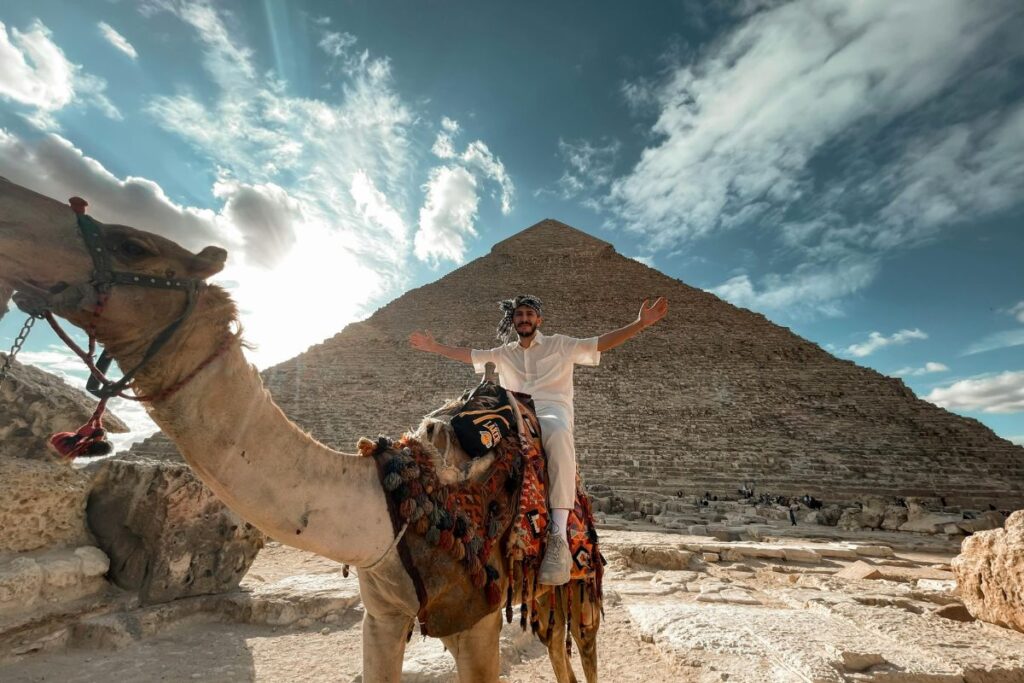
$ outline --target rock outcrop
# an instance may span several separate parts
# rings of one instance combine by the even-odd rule
[[[85,521],[85,509],[90,483],[89,476],[60,462],[0,457],[0,553],[16,553],[92,543]]]
[[[90,418],[96,406],[96,400],[54,375],[30,366],[24,365],[15,360],[5,380],[0,386],[0,457],[11,457],[41,459],[52,459],[47,443],[51,434],[62,431],[75,431]],[[110,433],[125,433],[130,429],[116,416],[108,412],[104,416],[104,426]],[[6,359],[6,354],[0,354],[0,366]]]
[[[1019,510],[1008,517],[1004,528],[975,533],[963,542],[960,555],[953,560],[952,567],[957,579],[961,598],[972,615],[980,620],[1024,632],[1024,510]]]
[[[98,467],[88,505],[88,522],[100,546],[111,558],[110,578],[120,587],[138,592],[143,604],[164,602],[183,597],[224,592],[236,588],[264,543],[263,534],[226,508],[181,460],[126,457],[106,459]]]

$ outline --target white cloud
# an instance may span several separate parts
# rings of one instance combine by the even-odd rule
[[[949,367],[941,363],[935,362],[926,362],[924,366],[915,368],[910,366],[902,368],[892,373],[895,376],[919,376],[933,373],[949,371]]]
[[[51,133],[33,147],[0,129],[0,175],[42,193],[62,198],[75,193],[89,200],[91,213],[104,222],[122,223],[157,232],[195,251],[211,243],[228,247],[230,254],[226,269],[213,280],[227,287],[238,302],[246,337],[258,346],[248,354],[260,368],[279,362],[332,335],[354,319],[367,313],[366,305],[398,282],[374,270],[371,261],[360,256],[352,234],[340,230],[276,185],[250,185],[222,177],[214,187],[214,194],[224,202],[220,211],[179,206],[168,199],[158,184],[143,178],[118,179],[96,161],[84,156],[67,141]],[[378,197],[363,200],[362,209],[368,221],[388,224],[379,229],[397,234],[393,216],[389,218]],[[344,294],[325,307],[320,298],[298,294],[324,290],[325,286]],[[280,312],[286,309],[296,322],[288,335],[280,335]],[[267,274],[273,264],[273,277]]]
[[[963,355],[973,355],[1003,348],[1007,348],[1024,345],[1024,329],[1012,329],[991,334],[971,344],[963,353]]]
[[[795,313],[811,311],[830,316],[841,315],[841,310],[834,304],[836,300],[859,290],[874,278],[878,268],[876,263],[855,259],[844,259],[832,264],[820,265],[811,263],[803,264],[788,274],[767,274],[758,288],[747,274],[740,274],[708,290],[735,305],[758,310],[774,310]]]
[[[111,26],[105,22],[99,22],[98,25],[102,36],[115,48],[134,60],[138,58],[138,53],[132,44],[122,35]]]
[[[844,0],[801,0],[753,14],[742,26],[707,53],[699,63],[676,68],[656,92],[661,111],[653,131],[662,141],[645,150],[634,171],[614,184],[612,195],[618,215],[629,227],[642,232],[669,232],[679,238],[700,236],[724,225],[751,205],[788,204],[807,192],[808,162],[822,146],[869,118],[878,126],[934,97],[958,75],[970,57],[999,26],[1008,6],[998,3],[931,2],[906,1],[849,3]]]
[[[508,215],[511,211],[515,190],[514,185],[503,164],[490,150],[484,142],[477,140],[470,143],[463,152],[459,153],[455,148],[454,137],[461,129],[457,121],[443,116],[441,124],[441,130],[437,135],[432,150],[433,155],[450,162],[458,161],[468,170],[473,171],[480,177],[494,181],[500,192],[500,206],[503,214]]]
[[[301,204],[280,187],[272,183],[250,186],[228,179],[221,179],[214,185],[213,192],[215,197],[225,200],[221,214],[241,235],[247,261],[252,265],[271,269],[290,251],[296,241],[298,228],[304,221]]]
[[[852,285],[832,286],[834,299],[847,296],[868,286],[878,273],[884,252],[921,245],[949,227],[1013,206],[1024,190],[1024,106],[1005,107],[1008,77],[992,65],[1007,63],[1019,55],[1013,28],[1022,22],[1011,0],[981,2],[897,0],[850,3],[843,0],[796,0],[785,3],[758,3],[756,10],[738,12],[739,27],[684,63],[678,57],[660,79],[626,84],[621,91],[632,108],[656,110],[650,142],[629,174],[616,178],[600,201],[622,226],[646,237],[648,247],[659,249],[741,228],[764,232],[761,241],[777,240],[782,248],[768,256],[795,265],[793,272],[771,275],[777,286],[751,283],[750,276],[740,275],[717,288],[734,299],[761,308],[770,300],[805,300],[786,285],[806,280],[809,272],[836,270],[831,264],[847,259],[873,262]],[[587,187],[568,161],[562,190],[601,195],[600,190]],[[815,295],[823,312],[838,310],[837,302]],[[983,88],[988,79],[1004,78],[999,88]],[[843,158],[838,172],[830,159]]]
[[[452,135],[447,130],[439,132],[437,136],[431,151],[434,155],[442,159],[450,159],[456,157]]]
[[[431,169],[429,179],[424,188],[426,195],[419,216],[419,228],[414,238],[414,253],[418,258],[435,266],[442,260],[461,262],[466,250],[466,238],[477,234],[474,226],[479,204],[479,186],[481,181],[491,181],[496,188],[500,209],[507,216],[511,211],[515,190],[514,185],[503,164],[481,140],[472,141],[461,153],[455,148],[454,137],[462,130],[457,121],[444,116],[431,151],[447,164]]]
[[[366,221],[383,229],[391,238],[391,243],[394,253],[392,257],[397,263],[405,254],[408,241],[406,224],[402,217],[389,203],[386,196],[376,188],[369,176],[361,170],[355,173],[353,177],[350,192],[358,210]]]
[[[74,78],[76,67],[64,57],[63,51],[51,40],[51,32],[40,22],[35,20],[26,33],[12,27],[9,36],[5,25],[0,21],[0,61],[4,66],[0,78],[0,94],[15,101],[45,110],[57,110],[69,104],[74,96]]]
[[[486,144],[478,140],[471,143],[463,153],[460,158],[468,168],[475,169],[481,174],[497,183],[500,191],[500,205],[502,213],[507,215],[511,212],[514,193],[514,186],[503,164],[489,149]]]
[[[1024,371],[1008,371],[992,376],[981,376],[958,381],[947,387],[935,389],[926,396],[926,400],[949,410],[979,411],[987,413],[1004,414],[1015,413],[1024,411]]]
[[[58,376],[69,384],[77,388],[84,389],[86,384],[87,370],[81,359],[66,347],[62,345],[51,344],[43,350],[34,351],[26,350],[19,353],[17,360],[22,363],[36,367],[47,372]]]
[[[865,357],[882,348],[892,345],[902,345],[914,340],[928,339],[928,334],[916,328],[912,330],[903,329],[887,337],[876,331],[871,332],[867,341],[847,347],[846,351],[856,357]]]
[[[1018,445],[1024,446],[1024,435],[1014,435],[1010,436],[1004,437],[1011,442]]]
[[[105,95],[106,81],[82,71],[82,67],[67,60],[62,50],[53,40],[50,30],[36,19],[25,33],[12,27],[9,33],[5,24],[0,22],[0,83],[0,97],[34,109],[27,117],[37,127],[53,129],[57,127],[54,113],[73,103],[78,98],[95,106],[111,118],[120,119],[121,115]]]
[[[346,55],[352,47],[356,44],[357,40],[356,36],[346,32],[326,32],[317,45],[329,55],[335,58],[340,58]]]
[[[406,254],[400,247],[407,244],[407,237],[398,235],[396,217],[407,212],[408,179],[415,169],[414,140],[411,136],[414,114],[395,92],[388,59],[372,58],[367,51],[352,53],[355,36],[337,33],[327,34],[320,47],[338,55],[343,68],[330,101],[288,95],[287,84],[257,73],[250,49],[237,41],[217,9],[209,6],[167,5],[163,6],[195,29],[203,47],[204,65],[219,89],[210,105],[190,93],[155,98],[147,108],[161,126],[181,136],[241,184],[257,187],[277,186],[295,203],[289,214],[299,211],[306,222],[322,223],[345,235],[345,246],[385,271],[395,272]],[[355,181],[357,191],[370,187],[382,197],[367,205],[365,192],[357,198],[351,190]],[[387,219],[373,208],[386,204],[393,215]]]
[[[1020,301],[1009,309],[1008,313],[1014,317],[1015,317],[1018,322],[1024,323],[1024,301]]]
[[[613,168],[621,146],[618,140],[609,141],[603,144],[596,144],[586,140],[571,142],[559,139],[558,144],[559,154],[567,167],[557,182],[558,193],[562,198],[567,199],[583,193],[590,193],[608,186],[612,180]]]
[[[637,255],[629,257],[649,267],[654,268],[654,256],[643,256]]]
[[[23,141],[10,132],[0,129],[0,175],[42,194],[62,200],[75,195],[86,198],[90,205],[90,212],[103,222],[122,223],[157,233],[174,240],[195,251],[214,242],[229,247],[235,246],[230,234],[223,231],[213,211],[181,206],[170,200],[159,185],[148,179],[130,176],[123,181],[110,173],[97,161],[87,156],[63,137],[51,133],[30,144]]]
[[[441,260],[462,261],[466,249],[464,237],[477,235],[473,226],[478,209],[477,182],[471,173],[458,166],[442,166],[432,170],[430,179],[425,187],[426,197],[424,205],[420,211],[419,228],[414,241],[415,254],[419,259],[437,264]]]

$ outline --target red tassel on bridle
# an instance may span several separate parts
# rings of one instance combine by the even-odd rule
[[[105,410],[107,399],[103,399],[99,403],[89,421],[75,432],[59,432],[50,437],[49,443],[62,458],[69,460],[82,456],[95,456],[106,455],[113,451],[112,446],[106,439],[106,432],[102,424],[102,416]]]

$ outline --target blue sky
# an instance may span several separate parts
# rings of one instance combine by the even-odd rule
[[[257,364],[265,366],[293,356],[399,295],[487,252],[493,243],[548,216],[584,229],[671,276],[763,314],[839,356],[902,378],[918,395],[987,424],[1002,436],[1024,443],[1024,48],[1024,6],[1015,0],[847,0],[509,3],[330,2],[142,0],[138,2],[13,0],[0,9],[0,174],[52,196],[84,195],[98,219],[152,229],[197,249],[214,242],[230,248],[230,265],[221,278],[239,300]],[[37,331],[22,357],[42,367],[75,375],[53,337]],[[8,347],[22,320],[13,312],[0,321],[0,345]]]

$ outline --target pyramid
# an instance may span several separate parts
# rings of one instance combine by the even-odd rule
[[[949,506],[1010,509],[1024,507],[1024,449],[1002,439],[975,420],[957,416],[917,398],[903,382],[833,356],[759,314],[732,305],[617,253],[612,245],[557,221],[547,219],[495,245],[490,253],[425,286],[410,291],[325,342],[263,373],[276,400],[291,418],[323,442],[350,453],[359,436],[397,435],[417,425],[421,416],[477,382],[471,366],[410,349],[406,338],[416,329],[429,329],[441,343],[485,349],[496,345],[497,301],[518,293],[534,293],[545,302],[545,332],[587,337],[617,328],[635,319],[642,298],[667,296],[671,312],[659,324],[603,356],[600,368],[576,368],[576,437],[579,462],[586,483],[604,483],[619,491],[731,495],[745,482],[753,482],[756,491],[779,495],[813,495],[828,502],[863,500],[867,495],[943,497]],[[167,441],[159,436],[135,447],[142,452],[167,450]]]

